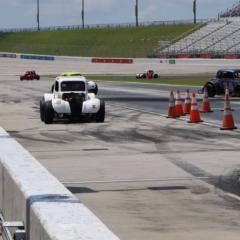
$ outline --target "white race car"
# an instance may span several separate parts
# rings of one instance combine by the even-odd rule
[[[91,89],[88,82],[85,77],[81,76],[60,76],[56,78],[52,88],[52,93],[45,93],[40,103],[40,117],[46,124],[50,124],[54,122],[54,120],[63,119],[78,120],[85,118],[96,120],[96,122],[104,122],[105,116],[105,102],[97,98],[94,92],[88,91]],[[92,84],[90,81],[90,85]]]

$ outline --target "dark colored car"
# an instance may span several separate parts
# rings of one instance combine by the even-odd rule
[[[40,76],[34,71],[26,71],[25,74],[21,75],[20,74],[20,78],[21,82],[23,80],[32,80],[37,79],[35,80],[40,80]]]
[[[226,86],[228,86],[230,95],[233,96],[240,96],[240,69],[221,69],[217,71],[216,76],[214,79],[212,79],[206,83],[203,87],[201,91],[203,92],[203,91],[206,86],[208,93],[209,97],[213,97],[216,95],[224,95]]]

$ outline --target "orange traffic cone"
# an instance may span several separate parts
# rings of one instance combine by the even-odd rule
[[[236,129],[233,118],[232,113],[232,111],[230,105],[229,97],[228,92],[225,96],[224,110],[224,114],[223,118],[222,127],[219,129],[224,130],[232,130]]]
[[[186,94],[186,96],[183,109],[184,114],[189,114],[191,109],[191,102],[190,93],[189,89],[187,89]]]
[[[206,86],[204,89],[204,93],[203,97],[202,106],[201,112],[205,113],[214,112],[211,110],[210,103],[210,102],[208,98],[208,92]]]
[[[176,97],[175,105],[176,111],[177,116],[182,116],[184,115],[183,111],[183,107],[182,100],[180,94],[180,90],[177,90]]]
[[[169,103],[169,107],[168,114],[167,118],[176,118],[178,117],[176,113],[175,101],[173,91],[171,91],[170,96]]]
[[[202,122],[200,115],[200,113],[198,109],[197,98],[196,100],[196,95],[194,92],[192,95],[191,109],[190,114],[190,118],[188,122],[191,123],[197,123]]]
[[[230,109],[231,111],[235,111],[235,110],[231,108],[230,103],[229,89],[228,85],[225,85],[225,98],[227,94],[228,96]],[[226,109],[222,108],[224,109],[220,109],[220,111],[224,112],[223,111]]]

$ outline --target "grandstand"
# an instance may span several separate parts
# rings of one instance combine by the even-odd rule
[[[157,56],[164,57],[195,57],[218,58],[240,58],[240,2],[236,3],[233,7],[219,14],[219,19],[214,22],[210,22],[201,28],[187,36],[183,38],[178,41],[172,43],[164,49],[158,50]]]
[[[240,0],[239,2],[233,5],[232,8],[228,9],[224,11],[219,14],[220,18],[236,17],[240,17]]]

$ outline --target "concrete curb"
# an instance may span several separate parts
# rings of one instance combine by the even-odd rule
[[[38,240],[43,239],[48,240],[52,239],[57,240],[73,240],[77,239],[88,240],[119,240],[102,222],[73,195],[53,176],[28,152],[10,136],[6,132],[4,129],[0,128],[0,193],[0,207],[6,221],[23,221],[27,232],[27,240],[31,239]]]

